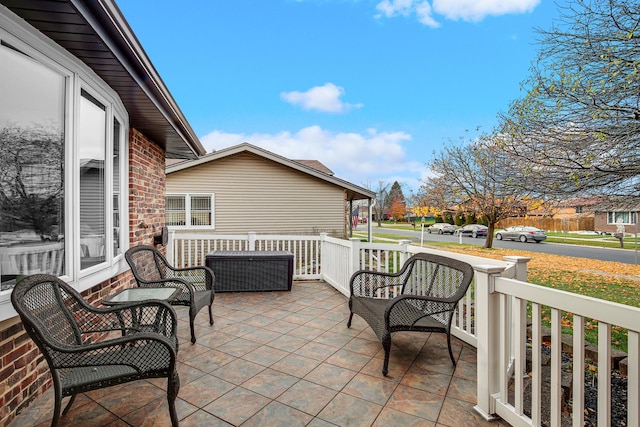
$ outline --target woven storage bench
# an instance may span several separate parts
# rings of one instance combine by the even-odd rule
[[[293,254],[283,251],[215,251],[206,255],[206,266],[212,269],[215,275],[215,292],[281,291],[290,291],[292,286],[293,266]]]

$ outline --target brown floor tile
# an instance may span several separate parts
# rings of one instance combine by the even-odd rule
[[[216,400],[202,409],[233,425],[239,425],[250,418],[256,413],[272,401],[271,400],[259,394],[238,386],[236,388]]]
[[[388,408],[400,411],[412,415],[432,421],[437,421],[444,397],[436,394],[416,389],[402,385],[399,385],[391,396],[387,405]]]
[[[296,350],[296,354],[311,358],[322,361],[326,359],[340,349],[337,347],[327,345],[313,342],[310,342]]]
[[[361,354],[349,351],[350,350],[340,349],[328,358],[326,362],[331,364],[355,371],[360,371],[371,359],[372,357]]]
[[[265,370],[257,374],[243,383],[242,387],[255,392],[272,399],[276,398],[288,389],[294,384],[300,380],[296,377],[285,373],[270,369],[265,369]]]
[[[226,381],[239,385],[246,381],[265,369],[264,366],[242,359],[237,359],[212,372],[211,374]]]
[[[186,418],[180,421],[180,427],[200,427],[204,426],[211,427],[231,427],[232,425],[209,413],[203,410],[199,410],[194,413],[190,415]]]
[[[240,357],[254,350],[260,346],[260,344],[253,341],[246,340],[241,338],[236,338],[236,339],[226,343],[218,347],[218,350],[236,357]]]
[[[364,374],[357,374],[342,390],[344,393],[384,406],[396,388],[398,384],[395,382],[384,379],[374,377]]]
[[[276,401],[273,401],[259,411],[242,425],[244,427],[264,427],[262,426],[276,427],[280,426],[285,427],[294,427],[298,426],[303,427],[307,425],[313,418],[312,416],[303,412],[282,404]]]
[[[454,377],[452,379],[447,395],[448,396],[456,399],[465,401],[471,403],[475,405],[477,402],[477,384],[475,380],[469,380],[461,378]]]
[[[474,405],[468,402],[457,400],[458,399],[447,398],[444,402],[438,421],[438,425],[450,427],[468,426],[471,427],[504,427],[510,425],[502,420],[492,421],[485,421],[473,408]]]
[[[123,384],[115,386],[92,391],[85,394],[90,398],[94,400],[99,400],[100,405],[117,416],[121,417],[143,407],[151,401],[157,399],[166,399],[166,391],[146,381],[134,381],[136,382]],[[135,390],[134,394],[131,390]]]
[[[350,370],[326,363],[322,363],[316,368],[304,377],[305,380],[339,391],[356,375],[356,372]]]
[[[415,365],[413,365],[407,372],[402,379],[400,383],[403,385],[425,391],[428,391],[443,396],[447,393],[452,376],[425,370]]]
[[[304,380],[300,380],[277,398],[278,401],[292,407],[314,416],[318,414],[335,396],[337,392],[326,387]]]
[[[434,427],[436,423],[415,416],[388,408],[384,408],[372,425],[372,427],[386,427],[391,426],[414,427]],[[457,427],[466,427],[465,425],[461,424]]]
[[[290,374],[300,378],[305,376],[319,365],[321,361],[307,357],[295,354],[290,354],[272,365],[271,364],[271,369]]]
[[[382,406],[351,396],[340,392],[318,415],[319,418],[339,426],[370,426],[374,421],[382,409]]]
[[[208,404],[233,389],[235,385],[212,375],[206,375],[192,382],[181,387],[179,393],[179,398],[199,408]]]
[[[272,365],[288,355],[288,352],[271,347],[267,346],[262,346],[244,355],[242,358],[250,361],[267,367]]]
[[[199,355],[184,361],[184,365],[189,365],[206,373],[209,373],[219,368],[236,359],[234,355],[211,349],[207,349],[209,350]],[[183,383],[183,379],[180,375],[181,383]]]

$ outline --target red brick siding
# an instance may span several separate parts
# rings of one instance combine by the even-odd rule
[[[131,128],[129,139],[129,206],[130,246],[141,244],[153,244],[153,235],[159,233],[165,221],[165,175],[164,171],[165,161],[165,152],[139,132]],[[9,320],[2,323],[0,334],[0,426],[8,425],[20,412],[52,385],[51,377],[46,362],[33,342],[28,336],[19,322],[13,324]],[[132,273],[128,271],[92,287],[81,294],[90,304],[98,306],[105,297],[119,290],[133,286],[134,282]],[[148,227],[142,228],[138,226],[142,222]]]

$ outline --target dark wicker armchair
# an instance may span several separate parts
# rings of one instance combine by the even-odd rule
[[[350,294],[349,307],[351,311],[347,326],[351,327],[353,313],[357,314],[367,322],[381,342],[385,351],[385,357],[382,371],[383,375],[387,375],[391,344],[391,333],[401,331],[438,332],[447,334],[447,339],[449,354],[454,365],[456,364],[451,347],[450,329],[453,316],[459,300],[465,295],[473,277],[473,268],[468,264],[458,260],[426,253],[420,253],[410,257],[397,273],[391,274],[362,270],[353,274],[350,280]]]
[[[176,333],[177,321],[175,312],[169,304],[160,301],[126,304],[111,308],[97,308],[86,303],[79,293],[57,277],[50,275],[34,275],[21,280],[15,287],[11,297],[12,303],[19,315],[26,331],[40,349],[50,368],[55,395],[55,407],[51,425],[56,426],[60,419],[60,413],[63,397],[72,397],[61,415],[66,414],[72,405],[77,394],[141,379],[167,377],[167,397],[172,425],[178,426],[175,402],[179,389],[179,379],[176,367],[178,344]]]
[[[173,305],[189,306],[190,330],[192,343],[196,342],[194,323],[196,315],[203,307],[208,306],[210,324],[213,325],[212,305],[214,300],[214,283],[215,277],[212,270],[204,266],[178,269],[171,266],[163,255],[154,246],[140,245],[129,249],[124,255],[131,268],[133,274],[139,287],[176,287],[182,290],[176,298],[169,302]]]

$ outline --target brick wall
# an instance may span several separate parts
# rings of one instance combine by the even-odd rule
[[[160,233],[162,227],[165,223],[165,154],[163,150],[149,141],[146,137],[135,129],[131,129],[129,139],[130,137],[129,161],[130,165],[129,198],[129,221],[131,246],[142,244],[153,245],[153,235]]]
[[[27,335],[18,319],[14,318],[0,323],[0,426],[6,426],[26,407],[53,384],[46,362],[33,342]],[[135,129],[131,129],[129,137],[129,206],[130,246],[142,244],[153,244],[153,235],[159,233],[165,221],[165,152]],[[90,304],[97,305],[110,294],[133,285],[134,281],[131,271],[127,271],[89,289],[81,294]]]

